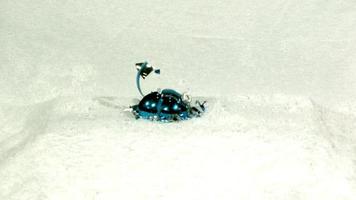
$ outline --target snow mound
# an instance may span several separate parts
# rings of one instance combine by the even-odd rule
[[[209,110],[203,117],[177,123],[166,124],[134,119],[132,115],[122,110],[133,102],[131,98],[105,97],[84,98],[60,97],[36,104],[24,106],[2,105],[0,115],[0,199],[159,199],[296,199],[353,199],[356,195],[355,157],[356,151],[356,119],[355,114],[328,109],[309,98],[283,95],[263,96],[237,96],[233,98],[200,98],[209,100]]]

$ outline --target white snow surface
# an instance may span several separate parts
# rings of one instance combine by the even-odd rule
[[[245,0],[146,1],[82,0],[73,1],[1,0],[0,8],[0,200],[7,200],[73,200],[108,200],[112,199],[145,200],[259,199],[282,200],[352,200],[356,197],[356,2],[352,0],[269,1]],[[176,123],[160,123],[135,119],[125,108],[135,103],[139,97],[135,84],[136,70],[133,63],[146,60],[161,69],[161,76],[151,75],[142,84],[146,93],[157,88],[173,88],[181,92],[188,91],[193,97],[208,100],[208,110],[203,117]]]

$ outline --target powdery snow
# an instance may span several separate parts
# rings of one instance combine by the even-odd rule
[[[356,195],[355,162],[355,128],[356,120],[354,116],[335,112],[317,104],[310,99],[299,97],[276,95],[271,97],[259,96],[238,96],[232,99],[222,98],[209,98],[209,111],[203,118],[177,123],[165,124],[133,119],[133,116],[121,110],[132,102],[130,98],[102,97],[83,99],[64,97],[28,106],[2,106],[2,121],[0,165],[0,183],[1,199],[294,199],[352,199]]]

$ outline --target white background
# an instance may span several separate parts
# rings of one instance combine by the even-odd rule
[[[110,0],[79,1],[0,0],[0,199],[351,199],[356,196],[355,164],[356,80],[356,2],[351,0],[270,1],[214,0],[175,1],[149,0],[114,1]],[[210,110],[203,118],[175,124],[160,124],[134,120],[130,114],[121,111],[139,97],[134,83],[135,73],[134,63],[146,60],[161,69],[161,75],[149,77],[142,86],[146,93],[157,88],[171,88],[210,100]]]

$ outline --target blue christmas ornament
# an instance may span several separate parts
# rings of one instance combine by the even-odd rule
[[[137,88],[139,92],[143,97],[138,105],[131,106],[132,112],[135,115],[136,119],[142,118],[152,120],[165,122],[169,122],[189,119],[195,117],[200,117],[205,110],[205,106],[206,100],[202,103],[196,100],[196,106],[191,106],[191,99],[189,95],[185,94],[181,94],[174,90],[170,89],[159,90],[150,93],[146,95],[143,94],[140,85],[140,78],[145,79],[151,72],[155,72],[156,74],[160,74],[160,70],[155,68],[146,62],[142,63],[137,63],[136,67],[138,71],[136,78],[136,82]]]

